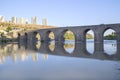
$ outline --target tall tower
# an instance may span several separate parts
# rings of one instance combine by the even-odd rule
[[[12,17],[11,19],[12,23],[15,23],[16,25],[17,21],[17,17]]]
[[[31,17],[31,24],[37,24],[37,17],[35,16],[36,17]]]
[[[22,17],[21,16],[19,23],[20,24],[24,24],[28,23],[28,20]]]
[[[0,16],[0,22],[5,22],[5,20],[4,16]]]
[[[24,20],[22,16],[19,21],[19,24],[23,24]]]
[[[47,25],[47,19],[43,18],[45,19],[42,19],[42,25]]]

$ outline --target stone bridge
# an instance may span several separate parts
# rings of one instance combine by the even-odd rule
[[[93,49],[97,52],[99,52],[103,51],[103,39],[104,41],[103,36],[105,31],[109,29],[113,29],[116,33],[117,37],[116,35],[117,45],[117,50],[120,50],[120,24],[102,24],[100,25],[81,26],[76,26],[64,27],[56,28],[42,29],[34,31],[23,33],[19,33],[19,35],[18,39],[20,43],[23,42],[30,43],[32,40],[32,42],[36,42],[37,38],[36,40],[36,35],[39,34],[41,38],[42,43],[43,42],[47,42],[50,41],[49,35],[52,31],[54,34],[55,38],[55,42],[63,42],[64,40],[64,39],[63,35],[68,31],[72,31],[75,37],[75,42],[78,43],[83,43],[81,44],[85,45],[84,47],[86,47],[86,37],[86,33],[90,30],[92,30],[94,33],[94,43],[95,49]]]

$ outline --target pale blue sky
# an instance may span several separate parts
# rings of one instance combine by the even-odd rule
[[[48,22],[48,25],[61,26],[76,26],[80,25],[103,24],[116,23],[120,23],[120,0],[0,0],[0,15],[4,15],[6,17],[4,18],[10,19],[12,16],[28,18],[30,22],[31,15],[32,16],[37,16],[38,18],[38,24],[42,24],[41,23],[42,18],[47,18]]]

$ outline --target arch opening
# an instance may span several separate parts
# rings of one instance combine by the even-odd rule
[[[17,38],[20,38],[21,35],[22,34],[18,33]]]
[[[25,37],[26,36],[29,34],[25,33]]]
[[[54,41],[55,40],[55,36],[53,32],[52,31],[48,31],[48,35],[49,41]]]
[[[40,41],[41,39],[41,37],[39,33],[36,33],[35,38],[36,36],[37,41]]]
[[[105,30],[103,34],[104,42],[104,52],[109,55],[112,55],[116,53],[117,49],[117,42],[116,38],[117,34],[116,36],[116,31],[110,28],[109,28]]]
[[[63,46],[66,52],[68,52],[70,54],[74,51],[75,47],[75,37],[73,32],[69,30],[65,30],[67,31],[64,31],[63,40],[64,38],[64,46]]]
[[[25,38],[24,38],[26,42],[28,41],[27,37],[28,39],[28,34],[26,32],[24,35]]]
[[[85,31],[86,44],[86,50],[89,52],[87,53],[93,54],[94,52],[94,34],[93,30],[89,29]]]
[[[18,32],[17,37],[20,37],[22,35],[19,33]]]
[[[75,41],[75,37],[73,32],[69,30],[66,30],[64,33],[63,37],[65,41]]]

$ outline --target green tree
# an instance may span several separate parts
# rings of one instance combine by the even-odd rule
[[[104,36],[104,39],[107,40],[115,40],[116,38],[116,33],[114,33]]]
[[[6,29],[6,32],[10,32],[12,29],[12,28],[8,26]]]

